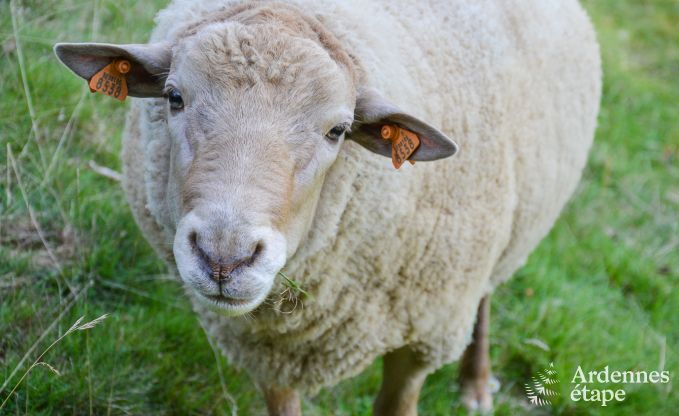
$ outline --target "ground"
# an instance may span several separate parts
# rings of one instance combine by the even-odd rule
[[[154,14],[166,1],[99,0],[29,1],[0,1],[0,335],[0,403],[9,397],[0,414],[177,414],[262,414],[264,403],[244,373],[236,371],[212,349],[179,285],[169,277],[135,226],[118,183],[98,167],[120,170],[120,138],[126,105],[88,91],[84,83],[58,64],[50,48],[57,41],[143,42],[148,36]],[[605,77],[603,101],[595,143],[580,187],[558,223],[514,279],[497,291],[492,304],[492,364],[501,386],[496,398],[496,414],[617,415],[670,415],[679,405],[679,396],[671,384],[615,385],[626,390],[626,400],[606,406],[569,400],[575,369],[667,370],[675,377],[679,374],[679,219],[679,80],[679,5],[676,1],[588,0],[583,3],[592,16],[601,43]],[[367,415],[379,386],[380,361],[358,376],[303,402],[306,415]],[[458,367],[452,363],[428,378],[419,407],[422,415],[464,414],[455,382]],[[553,361],[560,395],[550,406],[529,406],[523,385]],[[93,319],[107,312],[110,316],[94,328],[68,334],[41,359],[61,374],[45,366],[34,367],[23,381],[18,381],[38,355],[82,316]]]

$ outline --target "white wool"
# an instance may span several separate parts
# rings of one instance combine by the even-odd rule
[[[264,305],[247,318],[225,318],[195,302],[200,318],[233,364],[246,370],[255,381],[289,386],[312,392],[360,372],[381,354],[410,344],[433,369],[458,358],[469,341],[479,299],[511,276],[549,230],[578,183],[592,141],[600,98],[601,74],[597,42],[589,20],[577,1],[446,0],[430,2],[361,0],[323,1],[297,1],[303,10],[317,17],[364,66],[368,83],[401,108],[440,129],[460,145],[460,153],[450,159],[406,165],[396,172],[389,161],[348,140],[327,176],[308,237],[283,270],[314,296],[287,315]],[[166,189],[170,148],[158,99],[135,100],[125,135],[125,185],[135,217],[157,252],[170,261],[175,219],[169,218],[167,200],[174,190]],[[173,40],[187,23],[202,19],[240,2],[177,0],[159,14],[152,41]],[[282,289],[279,282],[272,293],[272,302]]]

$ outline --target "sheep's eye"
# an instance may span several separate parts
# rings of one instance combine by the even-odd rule
[[[341,124],[334,127],[326,134],[326,138],[330,140],[337,141],[346,131],[349,125],[345,124]]]
[[[179,110],[183,109],[184,105],[182,97],[180,93],[176,90],[171,90],[168,94],[168,99],[170,107],[173,110]]]

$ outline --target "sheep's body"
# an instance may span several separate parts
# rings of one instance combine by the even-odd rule
[[[364,66],[369,82],[400,107],[439,128],[459,143],[460,153],[450,159],[394,169],[389,161],[348,140],[327,175],[309,236],[283,270],[314,296],[286,314],[271,306],[283,288],[279,281],[269,300],[248,317],[226,318],[194,301],[201,320],[234,365],[244,368],[255,380],[312,391],[358,373],[381,354],[408,344],[433,368],[458,358],[468,343],[479,299],[513,274],[553,224],[579,180],[593,136],[600,92],[600,66],[596,41],[589,21],[577,2],[443,1],[425,5],[410,1],[344,1],[339,3],[306,1],[302,9],[316,16]],[[175,218],[171,219],[165,198],[177,191],[167,188],[171,148],[165,125],[162,99],[135,100],[125,134],[125,185],[134,214],[150,242],[163,257],[171,260]],[[178,31],[176,21],[201,20],[225,2],[175,2],[159,15],[153,41],[172,40]]]

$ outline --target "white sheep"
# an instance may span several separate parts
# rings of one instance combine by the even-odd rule
[[[591,144],[600,100],[601,76],[598,47],[591,24],[577,1],[455,1],[427,2],[373,0],[248,2],[219,0],[177,0],[157,16],[157,26],[148,45],[60,44],[55,47],[59,59],[86,80],[115,60],[125,59],[132,65],[123,76],[133,100],[124,137],[124,187],[136,219],[152,246],[180,275],[202,321],[234,366],[243,367],[264,392],[270,414],[299,414],[298,391],[311,393],[358,373],[384,354],[384,382],[375,404],[375,414],[415,415],[418,394],[428,372],[459,358],[470,342],[461,364],[465,402],[471,407],[490,408],[486,295],[513,274],[549,230],[577,184]],[[389,160],[393,143],[380,137],[384,125],[409,129],[421,141],[411,160],[437,160],[459,152],[455,157],[394,168]]]

